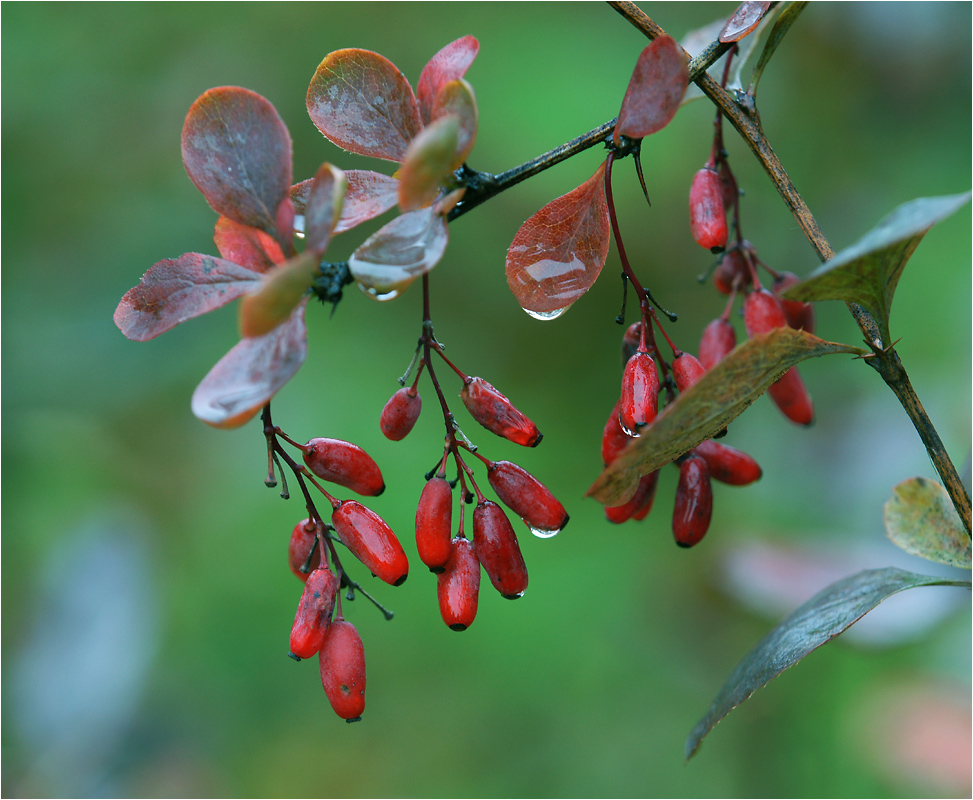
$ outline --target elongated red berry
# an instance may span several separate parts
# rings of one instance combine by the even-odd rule
[[[488,480],[502,503],[524,520],[531,529],[547,533],[555,533],[564,528],[568,521],[569,517],[564,507],[549,490],[528,472],[519,466],[509,461],[497,461],[488,466]]]
[[[430,479],[423,488],[417,509],[415,521],[415,530],[417,549],[420,560],[435,573],[441,573],[451,553],[452,517],[452,490],[448,481],[443,477],[437,475]]]
[[[814,309],[812,304],[794,300],[787,299],[781,296],[785,292],[802,281],[795,273],[783,272],[778,275],[773,284],[773,292],[778,298],[784,311],[789,326],[795,329],[801,329],[810,333],[814,333],[815,323]]]
[[[515,443],[532,448],[541,442],[542,435],[533,422],[513,406],[511,402],[491,384],[481,378],[472,377],[467,379],[461,392],[461,398],[474,419],[488,430]]]
[[[359,494],[367,496],[378,496],[385,490],[384,480],[377,464],[363,449],[349,442],[327,438],[315,438],[308,441],[303,449],[305,464],[315,475],[327,481],[339,484]]]
[[[730,294],[736,281],[738,290],[743,290],[752,283],[752,274],[741,250],[737,248],[729,251],[724,254],[714,274],[714,284],[718,291],[726,295]]]
[[[462,631],[469,627],[474,621],[477,611],[481,567],[472,542],[463,537],[457,537],[452,540],[451,556],[446,563],[444,571],[437,577],[437,594],[441,616],[446,625],[454,631]]]
[[[378,515],[355,500],[345,500],[333,511],[332,522],[340,539],[359,560],[375,575],[387,583],[397,586],[402,584],[408,577],[408,560],[396,536],[385,522]]]
[[[748,454],[738,449],[710,440],[703,442],[694,449],[695,454],[703,457],[706,461],[710,471],[711,478],[726,484],[740,486],[749,484],[759,479],[762,475],[762,471],[758,463]]]
[[[702,335],[699,350],[699,361],[706,370],[710,370],[736,347],[736,335],[732,324],[727,320],[721,317],[708,324]]]
[[[619,405],[619,421],[624,431],[632,436],[638,436],[639,429],[652,422],[656,418],[658,403],[659,379],[655,363],[651,356],[645,352],[637,352],[627,363],[623,372]]]
[[[516,535],[508,519],[500,506],[488,499],[477,504],[473,514],[474,547],[479,560],[495,588],[506,598],[513,599],[521,597],[528,585],[528,575]]]
[[[318,652],[322,646],[329,627],[339,586],[339,578],[327,566],[314,570],[308,577],[297,610],[290,637],[290,653],[300,658],[309,658]]]
[[[775,329],[787,326],[787,319],[779,300],[770,292],[762,287],[751,292],[747,296],[743,307],[745,327],[749,338],[768,333]]]
[[[619,418],[619,404],[617,401],[604,427],[601,448],[602,461],[606,467],[614,461],[625,447],[633,438],[622,429]]]
[[[690,353],[681,352],[672,360],[672,372],[677,387],[680,392],[684,392],[698,381],[705,374],[706,370],[698,359]]]
[[[316,546],[316,538],[317,526],[309,519],[304,519],[296,525],[292,532],[289,544],[288,553],[290,569],[297,577],[306,582],[311,571],[315,570],[320,564],[320,551]],[[301,568],[308,562],[308,557],[314,548],[309,565],[309,572],[302,572]]]
[[[682,547],[691,547],[699,542],[708,530],[712,513],[712,489],[709,469],[706,461],[702,456],[690,455],[680,465],[680,474],[676,492],[672,526],[676,543]]]
[[[814,419],[813,403],[802,379],[796,367],[791,367],[781,378],[769,387],[767,393],[785,416],[793,422],[800,425],[808,426],[812,424]]]
[[[634,496],[623,505],[614,507],[605,507],[605,515],[607,520],[615,524],[622,524],[630,519],[643,520],[651,510],[656,490],[659,472],[657,470],[642,476]]]
[[[327,697],[337,715],[348,721],[355,721],[360,718],[365,706],[366,671],[363,644],[355,626],[339,617],[331,623],[319,655],[320,677]]]
[[[380,426],[383,433],[390,440],[399,441],[406,437],[413,428],[419,416],[421,409],[421,395],[412,387],[403,387],[394,393],[383,409],[380,419]]]
[[[728,230],[721,181],[716,169],[705,167],[696,173],[691,186],[689,202],[691,230],[693,237],[699,245],[718,253],[726,247],[728,236]]]

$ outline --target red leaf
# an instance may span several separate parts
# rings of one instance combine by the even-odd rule
[[[729,43],[738,41],[746,36],[755,29],[764,15],[771,6],[771,2],[742,2],[734,13],[727,21],[718,37],[719,42]]]
[[[124,335],[133,340],[144,341],[153,338],[186,320],[220,307],[259,286],[261,274],[229,261],[196,253],[187,253],[176,259],[166,259],[155,264],[144,274],[140,283],[124,295],[114,314],[114,321]]]
[[[347,180],[347,186],[340,216],[333,233],[340,233],[378,216],[396,205],[398,201],[398,180],[390,176],[368,170],[348,170],[344,173]],[[291,194],[298,214],[304,215],[311,184],[311,178],[292,187]]]
[[[343,202],[347,181],[343,171],[325,162],[320,168],[313,179],[308,191],[305,212],[305,248],[319,255],[325,251],[332,233],[338,222]]]
[[[214,240],[221,256],[226,260],[259,272],[264,272],[275,264],[282,263],[285,259],[279,244],[270,236],[257,228],[240,224],[224,216],[220,216],[215,224]]]
[[[220,87],[208,91],[196,100],[187,115],[182,134],[182,154],[187,173],[214,210],[238,223],[259,228],[273,235],[282,243],[289,242],[290,231],[278,231],[276,221],[278,208],[288,194],[292,179],[292,153],[291,140],[286,127],[270,102],[254,92],[236,87]]]
[[[418,106],[411,87],[400,71],[384,57],[368,50],[351,48],[332,52],[322,61],[311,81],[307,96],[307,108],[312,121],[325,137],[343,149],[359,154],[400,162],[404,157],[409,143],[422,128]]]
[[[471,35],[467,35],[448,44],[432,57],[423,70],[417,84],[417,95],[423,121],[426,125],[434,118],[433,109],[437,97],[444,84],[463,77],[478,53],[479,44],[476,38]]]
[[[686,90],[688,82],[688,66],[683,49],[670,37],[664,36],[656,39],[643,50],[638,59],[623,100],[612,140],[618,145],[620,134],[634,139],[640,139],[661,129],[669,123],[678,109]]]
[[[506,272],[508,285],[522,307],[531,315],[543,319],[553,318],[564,311],[593,285],[603,266],[609,249],[609,220],[604,189],[604,162],[591,178],[575,190],[554,200],[525,222],[516,235],[507,253]]]
[[[244,339],[232,348],[211,370],[195,390],[192,399],[192,409],[195,416],[214,427],[226,428],[237,427],[251,419],[297,371],[306,358],[306,329],[304,317],[306,304],[303,300],[287,321],[265,336]]]
[[[474,145],[477,131],[478,113],[474,92],[469,83],[462,79],[457,79],[442,86],[436,99],[432,117],[435,121],[450,115],[456,116],[459,120],[460,125],[457,150],[452,165],[453,170],[459,168],[467,159]]]
[[[411,144],[399,172],[399,205],[403,212],[413,211],[431,205],[438,195],[446,180],[452,175],[454,162],[459,145],[460,119],[456,116],[450,115],[437,120],[421,131]]]

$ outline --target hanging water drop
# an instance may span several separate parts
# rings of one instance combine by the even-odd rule
[[[532,534],[539,538],[545,539],[552,538],[560,532],[560,529],[550,530],[536,528],[527,523],[528,526]]]
[[[561,316],[571,305],[562,308],[544,312],[540,311],[535,311],[528,309],[524,309],[527,314],[532,317],[541,321],[548,321],[553,320]]]

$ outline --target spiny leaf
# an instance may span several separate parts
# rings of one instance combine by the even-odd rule
[[[307,96],[307,108],[312,121],[324,136],[343,149],[359,154],[399,162],[404,158],[409,144],[422,128],[417,101],[407,80],[393,64],[381,55],[367,50],[349,48],[330,53],[319,65],[310,83]]]
[[[969,582],[915,574],[894,568],[884,568],[864,571],[831,585],[792,613],[753,648],[735,668],[704,716],[693,729],[687,741],[685,751],[687,760],[696,753],[703,739],[721,719],[771,680],[814,650],[842,633],[885,599],[901,591],[919,586],[970,586]]]
[[[288,131],[271,103],[256,93],[237,87],[221,87],[207,91],[195,101],[187,115],[182,134],[182,151],[184,163],[189,176],[214,210],[238,223],[259,228],[275,236],[283,244],[291,231],[277,231],[276,216],[281,202],[287,197],[292,180],[292,147]]]
[[[344,172],[347,184],[339,219],[333,233],[341,233],[378,216],[395,206],[398,201],[398,180],[390,176],[369,170],[348,170]],[[303,215],[306,209],[307,199],[313,178],[297,184],[291,188],[291,196],[298,214]]]
[[[719,41],[726,43],[737,42],[754,30],[770,6],[771,2],[742,2],[725,24],[718,37]]]
[[[837,300],[860,304],[870,311],[878,323],[883,340],[878,346],[890,345],[889,321],[891,304],[896,287],[905,265],[925,234],[933,225],[951,215],[970,200],[971,192],[960,194],[918,199],[902,204],[855,244],[843,250],[797,285],[788,290],[784,296],[788,299],[804,301]]]
[[[423,69],[418,82],[416,92],[423,122],[427,124],[435,118],[433,108],[441,88],[447,83],[463,77],[478,53],[480,43],[471,35],[467,35],[448,44],[433,56]]]
[[[155,337],[184,321],[220,307],[260,286],[260,273],[226,260],[196,253],[187,253],[176,259],[166,259],[155,264],[144,274],[139,284],[124,295],[114,313],[114,321],[124,335],[133,340],[144,341]]]
[[[663,410],[651,425],[641,430],[641,436],[633,440],[609,467],[605,469],[586,494],[610,508],[626,502],[636,490],[640,476],[656,470],[719,432],[742,412],[789,368],[806,359],[833,353],[863,354],[867,352],[861,348],[825,341],[806,332],[787,328],[779,328],[744,342],[704,374],[702,378]]]
[[[325,162],[319,169],[312,181],[305,204],[305,248],[320,256],[326,249],[332,233],[338,222],[347,185],[347,181],[343,171]]]
[[[212,369],[194,391],[192,399],[192,409],[195,416],[214,427],[225,428],[238,427],[251,419],[298,370],[306,358],[305,300],[296,307],[287,321],[265,336],[244,339],[232,348]]]
[[[436,199],[443,184],[452,173],[459,142],[460,120],[455,116],[448,116],[435,121],[424,129],[411,143],[398,175],[399,179],[399,205],[403,212],[413,211],[430,205]]]
[[[226,260],[255,271],[263,273],[271,267],[284,261],[285,257],[278,242],[260,229],[240,224],[222,215],[217,220],[214,230],[214,241],[221,256]]]
[[[308,250],[267,273],[260,284],[241,301],[239,318],[241,335],[245,337],[261,337],[270,332],[290,316],[293,310],[310,287],[318,273],[319,255],[312,250]]]
[[[650,43],[640,54],[624,96],[613,136],[613,142],[618,145],[621,135],[634,139],[640,139],[661,129],[669,123],[678,109],[686,90],[688,82],[688,64],[681,48],[671,37],[661,36]]]
[[[562,313],[593,285],[605,263],[609,246],[609,220],[604,185],[605,164],[603,162],[592,177],[578,188],[552,201],[524,223],[515,236],[506,256],[506,275],[508,284],[518,302],[531,315],[549,319]]]
[[[898,484],[884,507],[884,519],[887,535],[899,547],[906,552],[932,561],[971,570],[971,539],[946,491],[939,483],[919,477],[915,477]]]
[[[475,144],[478,120],[478,111],[473,90],[469,83],[461,78],[444,84],[436,98],[433,114],[433,121],[452,115],[458,117],[460,125],[458,136],[458,145],[452,164],[452,170],[459,168],[467,159]]]

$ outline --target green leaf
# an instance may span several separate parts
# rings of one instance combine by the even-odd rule
[[[932,561],[971,570],[971,541],[956,510],[945,489],[939,483],[919,477],[914,477],[897,485],[884,508],[884,519],[887,535],[899,547],[906,552]]]
[[[863,354],[868,352],[858,347],[825,341],[806,332],[787,328],[779,328],[740,344],[696,383],[663,410],[652,424],[643,430],[602,473],[586,494],[609,507],[621,505],[629,499],[636,490],[640,477],[659,468],[719,432],[742,412],[789,368],[809,358],[835,353]]]
[[[313,179],[308,193],[304,210],[305,220],[305,248],[320,256],[326,249],[332,233],[338,224],[348,183],[344,172],[328,163],[321,166]]]
[[[259,287],[243,298],[240,307],[239,321],[241,335],[247,338],[265,336],[288,318],[311,286],[318,273],[318,254],[309,250],[278,266],[266,273]]]
[[[399,180],[399,205],[403,212],[414,211],[431,205],[438,195],[442,186],[453,172],[453,164],[459,144],[460,118],[450,115],[437,120],[424,129],[410,144],[401,169],[397,173]]]
[[[459,168],[467,159],[475,144],[478,122],[478,110],[472,86],[463,79],[457,79],[443,85],[436,98],[433,113],[433,121],[452,115],[459,118],[458,145],[451,165],[453,170]]]
[[[819,647],[842,633],[885,599],[903,590],[915,587],[940,585],[970,587],[970,582],[920,575],[893,568],[865,570],[829,586],[791,614],[756,645],[735,668],[706,713],[696,725],[687,740],[685,751],[687,761],[696,753],[703,739],[719,721],[772,679]]]
[[[899,206],[858,242],[842,251],[810,275],[802,282],[785,293],[785,298],[807,302],[825,300],[839,300],[862,305],[876,318],[883,341],[876,346],[884,346],[890,344],[889,319],[893,295],[905,265],[924,235],[934,224],[951,215],[970,200],[971,192],[954,195],[917,199]]]

